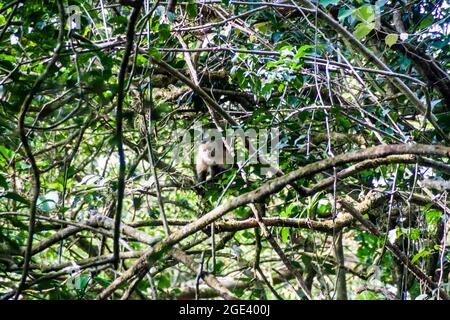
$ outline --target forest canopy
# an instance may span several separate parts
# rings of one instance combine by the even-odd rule
[[[354,300],[401,300],[450,299],[449,203],[450,177],[450,5],[444,0],[407,1],[403,0],[242,0],[85,0],[0,0],[0,298],[5,299],[99,299]]]

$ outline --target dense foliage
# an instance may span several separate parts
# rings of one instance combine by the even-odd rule
[[[448,299],[450,293],[449,206],[450,146],[449,5],[443,0],[407,1],[331,0],[241,1],[219,0],[158,1],[142,0],[41,1],[1,0],[0,5],[0,296],[4,299],[196,299]],[[279,132],[276,143],[266,139],[276,165],[271,167],[256,156],[255,141],[233,139],[230,148],[247,157],[216,177],[198,184],[194,169],[195,146],[184,144],[201,127],[222,131]]]

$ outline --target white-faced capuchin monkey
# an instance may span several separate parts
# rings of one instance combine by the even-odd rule
[[[212,141],[210,140],[203,142],[199,147],[197,151],[196,160],[196,170],[198,182],[200,183],[205,181],[209,173],[212,178],[226,170],[231,167],[227,160],[231,162],[233,158],[226,148],[222,139],[217,139]]]

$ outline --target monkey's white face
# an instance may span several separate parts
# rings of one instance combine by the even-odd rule
[[[201,158],[209,165],[224,164],[224,157],[223,146],[219,143],[213,141],[204,144],[200,146],[199,150],[201,154]]]
[[[205,181],[206,177],[208,173],[213,177],[228,167],[226,164],[227,162],[227,157],[229,154],[225,148],[223,142],[219,140],[220,141],[211,141],[201,144],[198,148],[196,160],[196,168],[198,180],[201,182]]]

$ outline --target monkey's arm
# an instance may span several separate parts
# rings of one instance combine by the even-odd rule
[[[197,159],[196,166],[196,170],[198,182],[200,183],[205,181],[208,173],[208,165],[199,159]]]
[[[227,167],[226,167],[222,165],[215,165],[211,166],[211,177],[214,177],[227,170]]]

